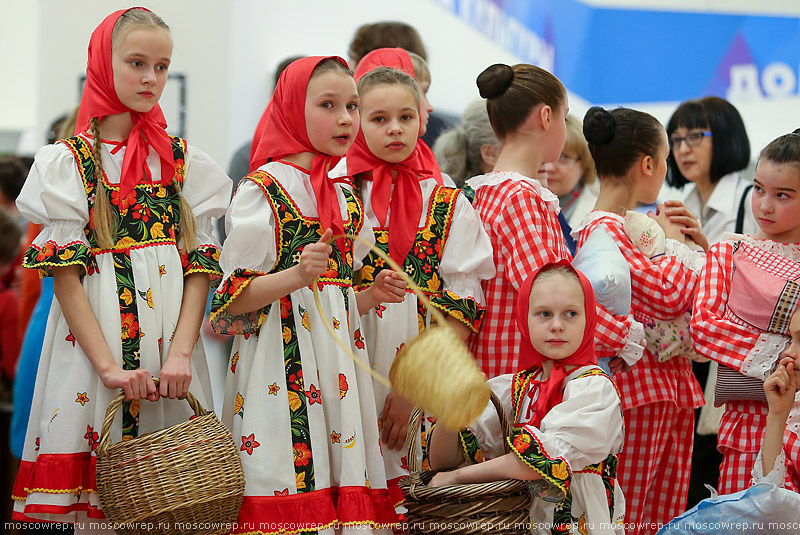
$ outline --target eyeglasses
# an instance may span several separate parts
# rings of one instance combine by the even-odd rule
[[[560,157],[557,161],[557,163],[565,165],[570,164],[576,163],[581,159],[568,156],[562,153]]]
[[[690,147],[697,147],[702,141],[704,137],[711,137],[712,133],[709,131],[698,131],[690,133],[686,137],[670,136],[670,146],[673,150],[677,150],[682,142],[684,142]]]

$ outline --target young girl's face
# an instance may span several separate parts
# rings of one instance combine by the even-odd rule
[[[662,131],[661,141],[653,162],[652,174],[646,179],[639,190],[637,202],[648,204],[657,202],[659,194],[662,188],[666,175],[668,167],[667,159],[669,155],[669,145],[667,136],[665,131]]]
[[[559,360],[569,357],[577,351],[583,339],[586,323],[586,318],[583,289],[578,281],[559,274],[554,274],[538,280],[533,284],[529,301],[528,326],[532,346],[540,353],[551,360]]]
[[[353,77],[339,71],[327,70],[312,77],[307,87],[305,106],[305,114],[307,134],[312,145],[320,153],[338,157],[344,156],[354,141],[359,129],[359,98]]]
[[[419,109],[414,93],[407,87],[399,84],[379,84],[369,89],[361,95],[362,129],[368,148],[375,156],[387,162],[400,163],[410,156],[416,146],[420,126]]]
[[[426,134],[430,115],[434,110],[433,106],[427,98],[427,93],[430,86],[430,81],[420,80],[416,80],[420,91],[420,103],[421,125],[419,132],[419,138]]]
[[[779,163],[768,160],[762,160],[757,165],[754,182],[754,191],[752,201],[752,210],[761,231],[773,240],[786,243],[795,243],[800,242],[800,172],[795,165]]]
[[[125,106],[136,112],[147,113],[156,105],[162,94],[165,85],[173,47],[170,34],[162,28],[142,27],[132,27],[122,31],[112,46],[112,67],[115,89],[120,102]]]

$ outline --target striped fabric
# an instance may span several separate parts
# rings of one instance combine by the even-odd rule
[[[789,280],[786,284],[777,301],[769,326],[769,332],[780,333],[784,333],[789,331],[789,326],[793,313],[797,309],[800,298],[800,284],[793,280]]]

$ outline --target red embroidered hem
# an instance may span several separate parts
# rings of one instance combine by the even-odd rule
[[[84,492],[96,493],[96,458],[88,452],[66,454],[38,454],[36,461],[22,461],[12,491],[13,499],[25,500],[29,493],[40,492],[55,494],[75,493],[79,491]]]
[[[69,506],[62,506],[39,504],[31,504],[25,506],[25,513],[21,513],[16,511],[12,512],[12,520],[36,523],[46,522],[53,523],[74,523],[74,513],[84,511],[89,519],[105,520],[106,516],[95,506],[85,503],[75,503]],[[61,515],[68,517],[61,520],[45,520],[27,516],[36,514]]]
[[[385,527],[397,524],[398,520],[386,489],[370,489],[363,487],[347,486],[284,496],[244,496],[237,524],[232,533],[237,534],[251,534],[255,533],[270,534],[322,529],[337,524],[372,524]]]
[[[399,487],[399,481],[408,476],[401,476],[388,480],[387,483],[388,491],[390,502],[396,507],[400,505],[404,502],[404,497],[400,488]]]

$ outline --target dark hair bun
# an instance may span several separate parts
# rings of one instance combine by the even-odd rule
[[[503,64],[494,64],[484,70],[478,77],[476,81],[479,91],[481,97],[487,99],[496,97],[501,95],[509,88],[514,77],[514,71],[510,66]]]
[[[587,112],[584,118],[583,125],[583,134],[589,144],[596,145],[601,145],[609,143],[614,137],[617,125],[615,119],[608,111],[601,107],[592,107]]]

